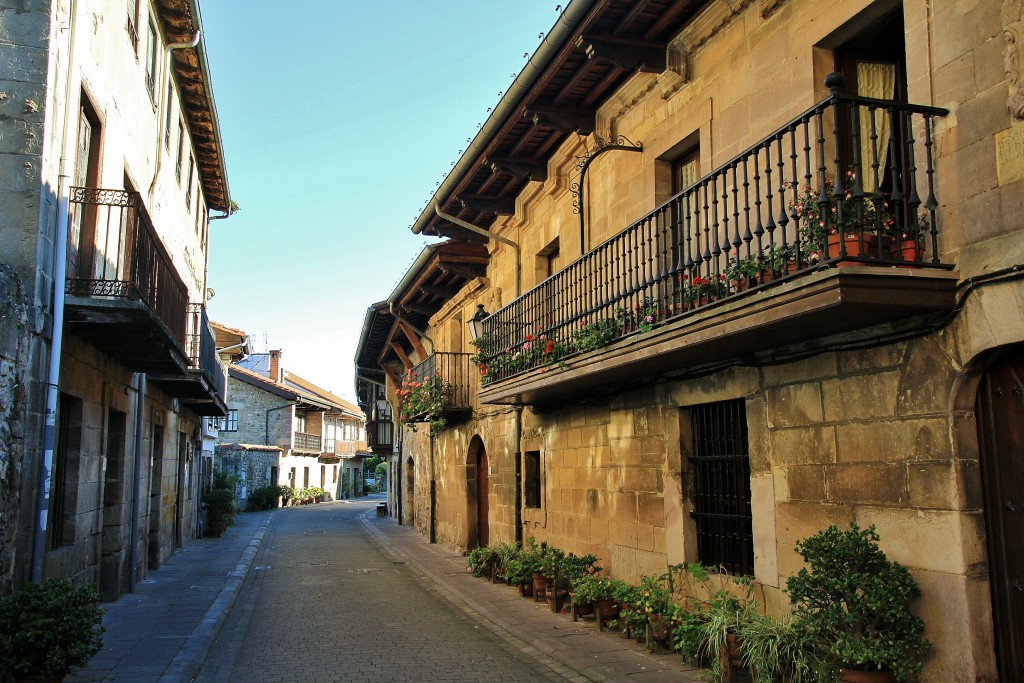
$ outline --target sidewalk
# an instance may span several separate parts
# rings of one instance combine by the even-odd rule
[[[643,646],[617,632],[599,632],[592,619],[582,618],[575,624],[569,616],[552,613],[546,602],[537,602],[519,596],[517,589],[503,584],[492,584],[466,572],[466,558],[439,545],[432,545],[409,527],[399,526],[393,518],[375,518],[372,511],[360,516],[363,526],[384,551],[407,563],[426,575],[444,597],[467,613],[480,615],[493,624],[492,630],[501,637],[512,637],[592,681],[643,683],[687,683],[700,680],[700,670],[687,664],[676,654],[651,654]],[[579,680],[579,676],[566,676],[571,680]]]
[[[105,604],[103,648],[88,665],[65,679],[69,683],[91,683],[101,681],[117,681],[121,683],[181,683],[191,680],[201,665],[226,616],[232,607],[274,512],[238,514],[234,524],[219,538],[207,538],[191,542],[146,579],[138,583],[134,593],[126,593],[114,602]]]

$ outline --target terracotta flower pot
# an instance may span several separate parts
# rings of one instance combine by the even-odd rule
[[[546,580],[544,576],[537,572],[533,572],[533,593],[534,601],[536,602],[546,597]]]
[[[839,679],[840,683],[895,683],[896,679],[894,674],[890,671],[886,670],[870,670],[866,671],[846,669],[841,668],[839,674]]]

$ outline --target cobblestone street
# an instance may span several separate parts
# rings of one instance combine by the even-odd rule
[[[341,502],[281,510],[275,514],[239,596],[196,679],[201,682],[406,681],[525,681],[566,680],[566,676],[551,666],[555,663],[509,635],[499,636],[483,623],[448,603],[416,569],[385,554],[369,540],[356,517],[375,504],[376,500],[351,503]]]

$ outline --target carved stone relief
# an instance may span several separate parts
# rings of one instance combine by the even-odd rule
[[[1022,84],[1022,65],[1024,61],[1022,38],[1022,7],[1024,0],[1003,0],[1002,9],[1003,33],[1006,44],[1004,51],[1004,66],[1009,85],[1008,109],[1015,120],[1024,120],[1024,84]]]

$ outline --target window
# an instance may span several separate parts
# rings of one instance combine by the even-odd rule
[[[310,467],[304,467],[303,488],[309,488],[310,474]]]
[[[155,91],[158,53],[158,36],[156,28],[151,21],[148,26],[147,58],[146,59],[146,79],[147,85],[151,98],[155,101],[156,95]]]
[[[50,549],[55,549],[73,542],[74,538],[73,515],[67,511],[74,510],[78,490],[70,484],[78,477],[71,476],[73,471],[77,472],[81,448],[82,426],[82,400],[60,393],[58,407],[59,425],[50,491],[52,511],[49,518],[50,534]]]
[[[699,159],[699,148],[694,147],[672,162],[672,194],[674,195],[691,186],[700,178]]]
[[[338,465],[337,467],[336,465],[332,467],[332,481],[333,483],[337,483],[338,477]]]
[[[184,125],[181,119],[179,117],[178,124],[178,140],[176,160],[175,171],[175,177],[180,186],[182,178],[182,174],[184,151]]]
[[[218,426],[218,430],[224,432],[233,432],[238,430],[238,409],[229,409],[227,417],[219,418]]]
[[[186,210],[191,208],[191,196],[192,192],[194,168],[195,164],[193,155],[189,153],[188,173],[186,182],[185,199]],[[198,222],[196,228],[198,233]]]
[[[165,149],[169,151],[170,147],[171,132],[173,119],[174,104],[174,98],[173,85],[168,83],[164,128],[164,141]]]
[[[127,19],[126,28],[133,51],[138,55],[138,31],[139,5],[138,0],[128,0],[127,5]]]
[[[525,506],[529,508],[541,508],[541,484],[540,451],[528,451],[523,453],[524,459],[524,496]]]
[[[722,567],[733,575],[752,575],[754,570],[748,442],[744,399],[699,405],[691,409],[693,443],[690,476],[693,488],[692,515],[696,523],[698,561],[703,564]]]

